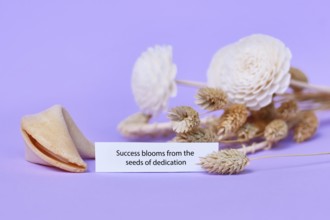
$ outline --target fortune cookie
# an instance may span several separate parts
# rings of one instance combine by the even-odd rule
[[[95,158],[95,151],[94,144],[84,137],[82,133],[76,125],[67,111],[61,105],[57,105],[37,114],[24,116],[21,121],[21,130],[25,143],[26,155],[25,153],[26,160],[30,162],[49,166],[53,166],[70,172],[83,172],[87,170],[87,165],[82,158]]]

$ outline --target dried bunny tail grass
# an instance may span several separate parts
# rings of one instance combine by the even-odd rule
[[[273,143],[283,139],[288,136],[288,127],[287,123],[283,120],[279,119],[276,119],[274,120],[266,126],[264,133],[264,138],[265,138],[267,142]]]
[[[178,133],[176,137],[172,140],[175,142],[217,142],[217,136],[213,131],[209,129],[198,128],[186,133]]]
[[[301,82],[308,83],[308,79],[305,73],[299,69],[294,67],[291,67],[289,71],[291,75],[291,79]],[[297,86],[291,85],[291,87],[294,91],[295,92],[300,92],[304,89],[302,88]]]
[[[214,120],[211,121],[211,120],[207,123],[204,124],[203,127],[204,128],[209,130],[216,134],[218,132],[218,128],[219,118],[217,117],[215,117]]]
[[[280,119],[276,119],[267,125],[264,131],[264,136],[265,140],[257,143],[254,143],[248,146],[242,145],[242,147],[238,149],[238,150],[247,154],[255,153],[255,152],[263,150],[267,150],[271,148],[273,144],[287,137],[289,130],[289,125],[284,121]]]
[[[228,103],[228,99],[226,93],[220,89],[216,88],[205,87],[198,90],[198,92],[195,98],[197,98],[196,99],[195,103],[200,106],[204,109],[206,110],[213,111],[224,109]]]
[[[277,117],[286,121],[287,121],[295,117],[296,117],[298,110],[298,106],[296,101],[292,100],[286,102],[283,102],[281,105],[276,111],[276,113]]]
[[[224,149],[226,150],[221,150],[217,152],[213,152],[205,157],[200,158],[200,164],[202,168],[210,173],[218,174],[223,175],[228,175],[241,173],[249,163],[251,161],[266,159],[274,158],[295,157],[303,157],[316,156],[329,155],[330,152],[324,152],[305,154],[284,154],[270,155],[262,156],[258,157],[248,158],[245,153],[239,150],[235,149]]]
[[[263,131],[265,127],[265,123],[259,122],[248,121],[237,131],[237,135],[239,139],[248,141],[259,136]]]
[[[212,173],[226,175],[237,174],[243,171],[248,164],[249,160],[245,153],[235,149],[225,149],[217,152],[214,152],[210,154],[205,157],[200,158],[200,164],[207,172]]]
[[[253,118],[260,121],[265,121],[267,123],[271,121],[275,118],[276,112],[275,106],[273,102],[268,105],[264,107],[257,111],[252,111],[251,113]]]
[[[168,118],[172,121],[173,129],[175,132],[180,133],[185,133],[190,131],[199,126],[200,122],[199,115],[194,109],[188,106],[180,106],[172,109],[168,114]]]
[[[315,134],[318,128],[319,124],[319,122],[315,112],[311,111],[307,112],[304,112],[302,116],[300,121],[298,122],[294,128],[294,140],[299,143],[309,139],[310,138]]]
[[[244,140],[250,140],[257,136],[260,130],[259,129],[255,124],[251,123],[246,123],[238,130],[237,134],[238,138]]]
[[[218,131],[218,140],[222,140],[229,136],[233,133],[237,132],[237,131],[246,121],[248,117],[249,113],[249,112],[245,105],[239,104],[233,104],[232,106],[228,107],[220,118],[219,120]]]

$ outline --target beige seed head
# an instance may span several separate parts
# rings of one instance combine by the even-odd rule
[[[294,67],[291,67],[289,71],[291,75],[291,79],[292,79],[302,82],[308,83],[308,79],[305,73],[299,69]],[[299,92],[303,90],[304,89],[299,87],[293,86],[291,86],[292,88],[295,92]]]
[[[222,116],[221,116],[219,120],[218,131],[219,140],[222,140],[233,133],[236,133],[239,128],[245,123],[248,117],[249,113],[248,109],[244,105],[238,104],[234,104],[226,109]]]
[[[263,128],[258,124],[260,123],[250,122],[246,122],[237,132],[237,136],[241,139],[246,140],[250,140],[254,138],[262,131],[264,127]]]
[[[203,127],[210,130],[214,133],[216,134],[218,131],[219,118],[214,118],[214,119],[209,121],[203,125]]]
[[[268,105],[264,107],[257,111],[253,111],[251,112],[254,119],[261,121],[265,121],[267,123],[273,120],[275,117],[276,110],[275,109],[274,102],[273,102]]]
[[[264,138],[269,142],[273,143],[283,139],[288,136],[288,127],[287,123],[283,120],[279,119],[276,119],[274,120],[266,126],[264,133]]]
[[[221,89],[215,88],[206,87],[198,90],[195,103],[203,108],[203,109],[211,111],[215,111],[217,110],[224,109],[228,102],[227,94],[223,91]]]
[[[208,129],[199,128],[195,129],[186,133],[178,133],[176,137],[175,137],[173,141],[176,142],[217,142],[217,138],[216,133],[209,129]]]
[[[168,117],[172,122],[173,130],[178,133],[185,133],[190,131],[199,126],[200,122],[199,114],[192,108],[188,106],[181,106],[174,108],[168,113]]]
[[[319,123],[318,119],[316,115],[313,111],[309,111],[304,113],[303,114],[300,121],[297,124],[294,129],[294,140],[299,143],[309,139],[310,138],[315,134],[318,128],[319,124]]]
[[[285,102],[281,104],[281,105],[276,111],[277,117],[286,121],[287,121],[293,118],[297,115],[298,110],[298,106],[296,102],[292,100]]]
[[[229,175],[233,174],[237,174],[241,172],[242,172],[249,162],[249,160],[245,153],[235,149],[224,149],[226,150],[221,150],[217,152],[214,152],[200,159],[200,163],[203,169],[204,169],[210,173]]]

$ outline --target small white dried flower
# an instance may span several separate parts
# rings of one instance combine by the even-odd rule
[[[200,163],[203,169],[204,169],[210,173],[221,174],[237,174],[243,171],[246,166],[248,165],[249,161],[249,160],[245,153],[240,151],[236,149],[225,149],[217,152],[214,152],[200,159]]]
[[[175,80],[177,69],[172,60],[172,46],[163,46],[155,45],[157,46],[148,48],[147,51],[143,52],[134,65],[131,84],[134,97],[136,102],[143,113],[151,115],[155,115],[167,109],[168,98],[176,96],[176,85]]]
[[[257,110],[271,103],[273,94],[283,94],[287,89],[290,82],[290,76],[289,72],[291,56],[290,50],[280,40],[266,35],[258,34],[246,37],[219,50],[214,56],[208,70],[208,85],[212,87],[216,87],[221,89],[227,93],[229,99],[232,103],[243,104],[252,110]]]
[[[180,106],[174,108],[168,113],[168,117],[172,122],[173,130],[178,133],[185,133],[190,131],[197,127],[200,123],[199,114],[192,108],[188,106]]]

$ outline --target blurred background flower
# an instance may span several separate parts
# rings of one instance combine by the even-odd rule
[[[143,52],[134,65],[131,84],[134,97],[136,102],[143,113],[152,115],[156,115],[162,111],[166,110],[169,98],[176,96],[176,87],[175,78],[177,70],[176,66],[172,60],[172,46],[161,46],[157,45],[149,48],[144,52]]]

